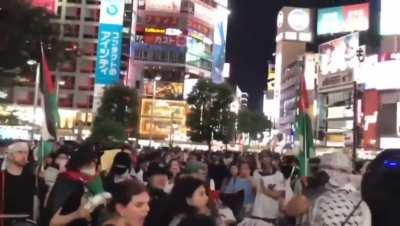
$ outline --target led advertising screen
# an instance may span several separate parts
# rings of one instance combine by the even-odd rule
[[[185,125],[186,119],[186,103],[182,101],[155,100],[154,105],[152,99],[142,99],[141,109],[140,130],[140,135],[143,137],[149,137],[151,130],[154,138],[167,138],[171,132],[171,130],[175,124],[177,132],[185,134],[186,129]],[[152,112],[153,106],[154,108]]]
[[[183,97],[183,83],[172,82],[158,81],[156,85],[156,91],[155,89],[156,98],[161,99],[168,99],[175,100],[182,99]],[[143,94],[148,97],[152,97],[153,95],[153,81],[149,80],[145,80],[144,83],[144,87]]]
[[[381,4],[380,25],[380,34],[383,35],[396,35],[400,34],[400,26],[397,24],[400,19],[400,15],[399,11],[400,7],[400,1],[396,0],[381,0]]]
[[[359,48],[359,33],[354,33],[349,35],[330,41],[319,46],[320,60],[320,74],[323,75],[333,74],[342,71],[353,68],[358,63],[357,54],[356,52]]]
[[[173,12],[179,12],[181,7],[181,0],[146,0],[145,3],[145,9],[149,11],[154,11]]]
[[[359,31],[364,31],[369,29],[369,3],[362,3],[364,4],[359,4],[343,6],[336,7],[324,8],[318,10],[317,23],[317,35],[333,34],[340,33]]]

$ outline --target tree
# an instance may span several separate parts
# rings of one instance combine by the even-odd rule
[[[210,150],[211,148],[211,141],[214,139],[226,142],[227,143],[231,140],[233,136],[229,136],[230,129],[234,127],[234,114],[230,110],[230,105],[233,101],[233,92],[230,86],[226,83],[218,84],[214,84],[210,79],[203,79],[198,82],[188,97],[187,102],[190,107],[190,112],[187,119],[187,126],[190,128],[189,135],[192,141],[199,142],[206,142]]]
[[[22,73],[30,69],[26,62],[31,59],[40,62],[41,51],[40,47],[42,43],[51,69],[55,68],[57,64],[68,58],[74,58],[77,50],[77,47],[60,40],[60,31],[59,26],[55,26],[50,22],[54,15],[41,8],[35,8],[30,5],[30,1],[22,0],[0,0],[0,30],[3,32],[0,36],[0,71],[2,74],[6,71],[14,71]]]
[[[272,125],[271,121],[263,114],[261,113],[251,111],[247,109],[239,112],[238,117],[238,131],[245,133],[249,133],[251,137],[255,138],[258,134],[263,133],[266,129],[271,129]]]
[[[95,141],[104,141],[104,139],[113,138],[123,142],[127,136],[127,131],[133,131],[134,135],[137,127],[138,115],[137,109],[138,103],[138,98],[136,90],[125,86],[118,85],[107,88],[106,89],[102,98],[100,107],[97,112],[92,131],[91,139],[95,139]]]

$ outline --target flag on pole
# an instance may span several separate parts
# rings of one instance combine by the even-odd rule
[[[47,156],[51,153],[53,149],[54,143],[57,139],[57,127],[59,123],[59,116],[58,111],[56,91],[55,86],[53,82],[50,70],[49,71],[47,60],[43,49],[43,45],[41,45],[41,63],[40,72],[39,76],[40,80],[41,104],[43,109],[44,115],[44,120],[42,124],[41,131],[41,141],[39,147],[37,151],[37,158],[39,162],[42,162],[46,156]]]
[[[295,130],[296,134],[296,138],[300,145],[300,152],[298,156],[298,159],[300,163],[301,176],[309,176],[309,169],[308,160],[314,156],[314,146],[312,130],[311,120],[307,112],[309,106],[309,102],[308,95],[305,82],[304,74],[300,74],[300,84],[299,93],[298,108],[299,112],[296,118]]]

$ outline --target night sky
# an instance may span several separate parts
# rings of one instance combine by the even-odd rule
[[[231,12],[228,25],[227,56],[227,62],[231,63],[231,80],[238,85],[244,91],[249,93],[249,107],[252,109],[257,109],[261,110],[262,97],[266,82],[266,76],[268,61],[272,59],[272,54],[275,50],[276,18],[278,12],[283,4],[281,0],[230,0],[230,4]]]
[[[262,110],[262,105],[263,91],[266,85],[266,77],[268,61],[273,59],[272,55],[275,51],[276,19],[278,12],[282,6],[323,7],[363,2],[366,0],[229,0],[231,12],[228,25],[227,50],[227,60],[231,65],[231,82],[238,85],[244,91],[249,93],[249,108],[255,110]]]

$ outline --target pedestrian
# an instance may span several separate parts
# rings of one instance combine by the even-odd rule
[[[24,217],[32,219],[33,215],[34,199],[34,195],[36,194],[35,181],[35,177],[31,170],[27,169],[28,162],[29,148],[27,142],[16,142],[9,145],[6,150],[5,169],[0,172],[0,208],[0,214],[10,214],[27,215]],[[8,219],[3,222],[0,218],[0,224],[7,226],[20,219]]]
[[[51,226],[87,226],[91,220],[91,213],[89,209],[85,208],[86,201],[85,198],[85,188],[96,175],[96,164],[97,156],[93,151],[81,146],[79,150],[73,153],[66,166],[66,172],[62,173],[59,175],[51,192],[47,204],[51,218],[50,223]]]
[[[162,226],[167,226],[169,219],[169,214],[167,210],[169,209],[168,204],[168,194],[164,191],[167,185],[168,181],[168,172],[166,168],[162,167],[156,162],[151,162],[146,173],[148,184],[148,191],[151,198],[150,205],[150,211],[145,221],[145,226],[155,226],[153,225]]]
[[[103,223],[103,226],[109,225],[120,226],[143,226],[145,219],[148,214],[150,210],[149,204],[150,200],[150,197],[144,185],[137,181],[133,180],[128,180],[115,184],[112,190],[112,201],[108,206],[111,213],[110,217],[107,221]]]

